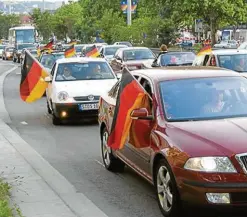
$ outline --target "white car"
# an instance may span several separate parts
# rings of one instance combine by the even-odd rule
[[[108,63],[105,59],[97,58],[88,58],[84,57],[80,58],[76,58],[58,59],[52,68],[50,76],[46,77],[44,81],[49,82],[48,87],[46,90],[47,105],[48,113],[52,114],[53,124],[58,126],[63,120],[85,118],[96,119],[98,116],[98,106],[100,95],[101,95],[110,90],[111,87],[116,84],[118,79]]]
[[[237,41],[233,40],[228,40],[226,41],[222,41],[218,44],[216,44],[212,47],[217,48],[235,48],[235,50],[238,46]]]
[[[129,46],[123,45],[106,45],[102,46],[102,47],[99,52],[100,52],[101,56],[105,58],[108,62],[112,62],[110,61],[113,60],[113,58],[116,52],[119,48],[125,48]]]

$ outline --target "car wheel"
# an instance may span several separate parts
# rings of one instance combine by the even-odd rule
[[[13,56],[13,62],[16,62],[16,60]]]
[[[123,172],[124,170],[125,164],[120,160],[115,157],[112,153],[112,152],[111,148],[107,145],[107,141],[109,136],[108,132],[106,128],[104,128],[101,137],[101,147],[103,163],[104,163],[106,169],[113,172]]]
[[[61,122],[60,118],[56,117],[53,113],[52,117],[52,121],[53,125],[60,125],[61,123]]]
[[[18,59],[18,63],[20,63],[21,62],[19,57]]]
[[[156,168],[155,175],[155,184],[157,197],[159,206],[162,213],[165,217],[180,217],[181,215],[181,210],[182,208],[180,199],[179,194],[177,188],[175,179],[168,164],[165,159],[161,159],[159,163]]]

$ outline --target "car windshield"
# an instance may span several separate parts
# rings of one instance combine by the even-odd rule
[[[82,51],[83,45],[78,46],[80,45],[78,45],[76,46],[75,47],[77,53]]]
[[[107,56],[110,55],[108,56],[113,56],[119,48],[123,48],[121,46],[118,46],[114,47],[105,47],[105,55]],[[125,47],[124,45],[123,47]]]
[[[89,80],[94,80],[111,79],[115,79],[115,76],[114,76],[112,71],[108,64],[104,62],[89,62],[85,63],[75,62],[73,63],[63,63],[59,64],[56,76],[56,81],[68,81]]]
[[[0,49],[2,50],[7,46],[2,45],[0,45]]]
[[[218,55],[219,66],[223,68],[225,68],[236,71],[240,73],[247,72],[247,53],[245,54],[236,54],[222,55]]]
[[[51,69],[52,67],[56,61],[57,60],[65,57],[64,54],[65,53],[60,53],[62,54],[46,54],[41,57],[40,63],[46,68],[47,68]]]
[[[6,48],[6,52],[13,52],[14,48]]]
[[[34,48],[36,47],[32,44],[21,44],[16,47],[18,48],[16,49],[21,50],[25,48]]]
[[[161,62],[161,66],[169,66],[186,65],[192,65],[193,62],[196,56],[194,53],[190,52],[185,53],[181,53],[177,52],[179,53],[168,53],[161,55],[160,60]]]
[[[163,107],[168,121],[189,121],[204,120],[228,118],[239,117],[247,117],[247,80],[243,77],[215,77],[213,78],[206,78],[186,79],[167,81],[160,82],[161,98],[163,103]]]
[[[155,59],[155,57],[151,50],[147,49],[133,49],[129,50],[125,50],[123,53],[123,55],[124,61],[135,60],[140,60],[151,59]]]

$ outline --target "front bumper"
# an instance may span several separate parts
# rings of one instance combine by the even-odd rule
[[[53,108],[55,116],[60,118],[63,119],[69,119],[88,118],[97,118],[98,116],[98,109],[86,110],[83,111],[79,109],[79,105],[82,104],[91,104],[89,103],[53,103]],[[67,113],[66,114],[66,115],[63,114]]]
[[[247,209],[247,175],[239,173],[233,174],[216,174],[198,173],[181,169],[177,169],[175,173],[179,171],[179,175],[180,174],[177,178],[177,183],[180,194],[181,200],[193,205],[205,207],[218,208],[222,209],[223,206],[232,208],[236,207],[241,207]],[[208,193],[215,194],[228,194],[230,199],[229,198],[229,203],[224,203],[212,202],[207,196]]]

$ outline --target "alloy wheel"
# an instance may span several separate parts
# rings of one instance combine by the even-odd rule
[[[102,143],[103,155],[103,159],[107,167],[108,166],[109,166],[111,162],[110,156],[111,152],[111,150],[107,143],[108,137],[108,133],[105,131],[102,138],[102,141],[103,145]]]
[[[161,166],[158,171],[157,176],[157,189],[158,197],[161,207],[163,208],[165,212],[169,212],[172,208],[173,202],[173,198],[171,178],[168,170],[165,166]]]

